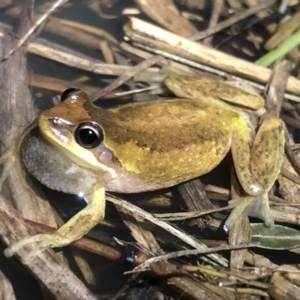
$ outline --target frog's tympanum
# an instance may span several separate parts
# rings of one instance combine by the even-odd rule
[[[280,119],[269,117],[262,122],[254,138],[246,117],[242,112],[208,95],[203,95],[197,86],[197,79],[184,76],[170,75],[165,79],[165,84],[178,98],[131,104],[106,110],[92,104],[84,93],[75,89],[62,96],[63,100],[60,104],[42,113],[38,119],[38,127],[30,133],[23,143],[21,150],[22,159],[29,172],[41,182],[51,189],[81,196],[86,200],[87,206],[73,217],[53,234],[40,234],[24,239],[5,250],[5,256],[11,256],[20,248],[29,243],[36,243],[35,249],[22,259],[27,262],[35,255],[48,248],[64,246],[80,238],[105,217],[105,191],[128,193],[138,193],[173,186],[206,173],[216,167],[231,149],[232,156],[237,176],[245,194],[233,210],[225,225],[229,228],[241,213],[250,214],[263,219],[267,225],[272,225],[269,209],[267,194],[277,177],[282,163],[284,140],[282,125]],[[264,106],[262,101],[258,106]]]

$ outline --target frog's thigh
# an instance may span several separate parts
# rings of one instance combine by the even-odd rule
[[[22,258],[23,263],[26,263],[32,259],[36,255],[48,248],[61,247],[70,244],[70,243],[79,239],[90,230],[99,222],[104,218],[105,212],[105,191],[103,187],[92,194],[87,196],[88,205],[84,209],[80,211],[54,233],[52,234],[40,234],[26,238],[20,241],[8,248],[4,251],[5,256],[10,257],[14,255],[14,253],[27,244],[37,243],[35,247],[27,255]]]
[[[262,185],[258,182],[251,169],[251,156],[250,147],[251,137],[251,133],[250,129],[245,121],[241,117],[237,123],[234,130],[233,135],[231,149],[235,170],[240,183],[244,191],[249,195],[255,196],[261,194],[263,190]]]
[[[268,192],[274,183],[280,171],[283,159],[284,153],[284,145],[285,141],[284,137],[284,133],[281,120],[277,118],[269,118],[264,121],[259,128],[254,140],[253,144],[251,148],[251,168],[254,175],[263,187],[264,191]]]

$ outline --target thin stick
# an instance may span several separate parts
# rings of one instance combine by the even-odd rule
[[[166,254],[153,257],[150,258],[138,266],[132,271],[134,272],[139,271],[144,271],[148,269],[150,265],[150,264],[155,263],[161,261],[165,261],[174,258],[178,258],[178,257],[194,255],[203,254],[215,253],[220,251],[231,250],[236,250],[254,247],[258,246],[257,245],[252,243],[253,244],[235,245],[223,245],[219,247],[215,247],[199,250],[201,249],[194,249],[182,250],[173,252]]]
[[[160,61],[164,59],[163,57],[156,55],[155,55],[137,65],[126,71],[119,77],[110,84],[104,88],[102,90],[91,96],[91,101],[94,101],[102,97],[108,93],[114,90],[125,82],[129,80],[131,78],[136,74],[146,69]]]

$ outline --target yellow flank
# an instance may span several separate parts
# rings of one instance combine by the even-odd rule
[[[238,113],[232,112],[223,112],[218,108],[208,107],[199,102],[182,99],[173,99],[156,102],[129,105],[113,110],[116,115],[115,120],[119,114],[118,128],[102,126],[105,128],[105,144],[108,148],[113,150],[114,154],[126,170],[137,173],[142,178],[147,181],[152,181],[160,185],[170,186],[208,172],[221,161],[229,150],[231,142],[233,127],[232,119],[240,120]],[[225,119],[220,123],[213,117],[229,114],[231,118]],[[104,115],[101,119],[101,125],[105,124]],[[129,136],[126,132],[132,132]]]

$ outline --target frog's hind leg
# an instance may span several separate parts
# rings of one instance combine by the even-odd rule
[[[267,192],[270,190],[277,178],[280,171],[283,160],[284,154],[284,147],[285,141],[283,128],[281,119],[276,118],[268,118],[261,124],[257,133],[255,139],[251,148],[251,166],[252,172],[257,179],[263,187],[264,191]]]
[[[253,142],[250,152],[242,146],[241,140],[238,141],[237,145],[233,145],[233,155],[238,177],[243,188],[249,196],[238,201],[232,200],[230,204],[237,202],[236,206],[231,213],[225,224],[225,229],[229,229],[239,215],[242,213],[262,219],[268,227],[269,226],[273,225],[273,219],[271,218],[268,199],[268,193],[277,178],[281,168],[284,152],[284,134],[281,120],[276,118],[268,118],[261,124]],[[248,181],[248,176],[254,183],[259,185],[260,192],[251,194],[251,181]],[[243,155],[246,160],[250,155],[249,166],[248,168],[245,164],[244,166]],[[241,135],[240,138],[242,138],[246,135]]]
[[[252,144],[251,148],[249,148],[250,138],[249,130],[244,123],[239,122],[239,129],[235,131],[232,144],[232,154],[237,175],[244,190],[248,195],[257,196],[269,191],[277,178],[283,161],[284,145],[284,134],[281,120],[276,118],[268,118],[261,124]]]
[[[263,187],[257,177],[253,174],[251,166],[251,151],[250,146],[251,142],[251,130],[248,125],[241,115],[237,121],[233,135],[231,149],[232,156],[237,176],[242,187],[246,194],[251,196],[255,196],[259,195],[264,191]]]
[[[267,118],[261,125],[257,133],[251,149],[251,168],[254,175],[263,187],[264,192],[258,199],[254,199],[254,203],[250,205],[252,209],[250,215],[263,219],[266,225],[270,227],[274,223],[270,213],[268,197],[268,193],[279,175],[284,155],[284,147],[285,141],[283,128],[281,119],[275,118]]]
[[[105,212],[105,191],[102,187],[87,197],[88,205],[74,216],[54,233],[52,234],[40,234],[24,238],[3,251],[6,257],[11,257],[21,248],[29,244],[37,243],[31,251],[21,258],[21,261],[25,264],[29,262],[34,257],[46,249],[65,246],[79,239],[96,225],[104,218]]]

